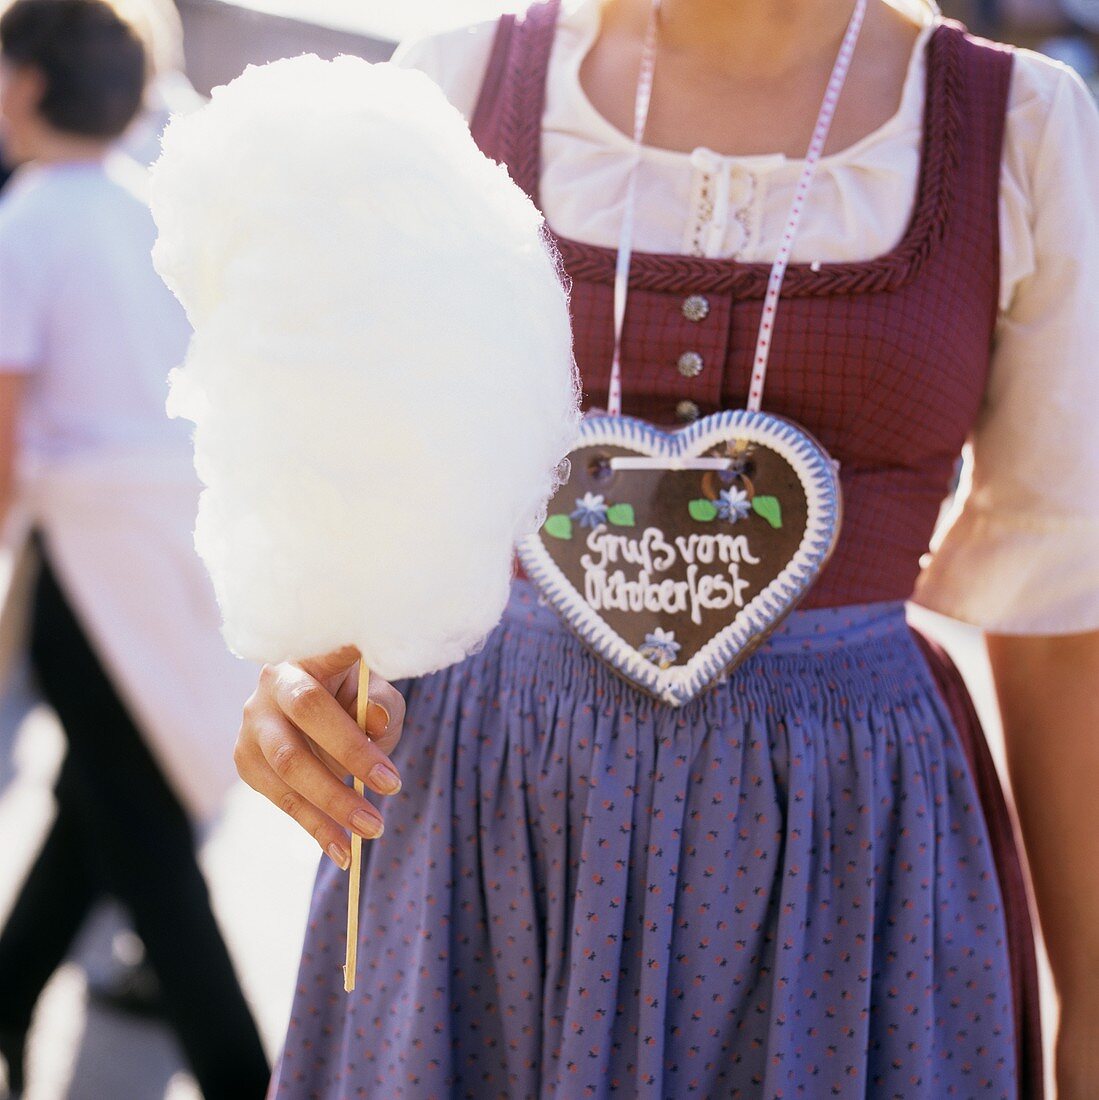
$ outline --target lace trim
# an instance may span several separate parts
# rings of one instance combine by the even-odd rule
[[[686,253],[691,256],[702,257],[708,255],[704,239],[711,225],[715,209],[715,191],[716,183],[714,175],[710,172],[703,171],[699,173],[692,197],[692,217],[689,224]]]
[[[682,250],[685,255],[697,257],[739,259],[748,248],[759,223],[758,198],[760,189],[754,173],[706,149],[698,149],[691,159],[692,179],[689,205],[690,213],[685,225]],[[738,228],[738,237],[729,246],[728,255],[723,256],[729,240],[729,224],[731,220]]]

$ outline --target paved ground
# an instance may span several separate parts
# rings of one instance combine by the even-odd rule
[[[284,1030],[316,857],[314,843],[258,796],[242,786],[230,795],[222,822],[203,847],[203,859],[217,910],[269,1052],[274,1056]],[[117,924],[107,915],[86,935],[73,960],[58,971],[40,1005],[30,1047],[31,1100],[201,1100],[193,1082],[184,1070],[178,1048],[164,1028],[85,1005],[86,972],[104,966]],[[23,722],[4,721],[0,706],[0,917],[6,913],[51,815],[50,785],[61,753],[60,735],[47,711],[32,708]],[[943,620],[920,616],[963,664],[989,729],[995,729],[987,667],[973,633]],[[8,699],[17,715],[25,704]]]
[[[315,844],[279,813],[242,784],[229,798],[223,819],[203,847],[203,860],[217,912],[268,1050],[273,1058],[285,1028],[311,883],[316,864]],[[28,1056],[29,1100],[201,1100],[197,1089],[184,1069],[180,1051],[171,1034],[162,1026],[87,1005],[86,972],[108,970],[119,922],[115,913],[103,912],[85,932],[72,960],[58,971],[39,1005]],[[62,750],[60,734],[47,710],[36,708],[0,750],[0,918],[6,913],[52,814],[51,784]]]

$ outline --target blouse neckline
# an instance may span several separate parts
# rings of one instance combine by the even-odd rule
[[[917,192],[913,215],[905,232],[895,248],[867,261],[789,264],[782,297],[825,296],[897,289],[916,276],[944,232],[960,150],[958,145],[961,81],[960,58],[962,28],[939,18],[928,34]],[[518,92],[505,109],[504,127],[513,151],[514,176],[541,210],[542,127],[549,63],[557,28],[559,0],[551,0],[530,10],[522,28],[528,45],[512,54],[517,68],[511,78]],[[771,264],[637,250],[632,257],[630,283],[632,289],[674,292],[688,284],[698,291],[729,292],[740,298],[763,298]],[[571,277],[599,283],[613,284],[616,250],[571,239],[546,226]]]
[[[634,141],[598,110],[583,87],[580,71],[597,38],[601,25],[601,5],[595,0],[587,1],[566,16],[581,36],[572,48],[565,70],[565,83],[570,97],[569,109],[583,120],[584,128],[597,134],[600,142],[632,155]],[[886,121],[851,144],[822,156],[818,163],[823,169],[852,160],[865,150],[885,140],[904,126],[916,108],[915,101],[924,93],[918,75],[923,65],[926,48],[936,25],[935,20],[928,20],[920,30],[910,53],[898,108]],[[765,172],[790,166],[800,169],[805,158],[791,158],[782,153],[725,154],[700,146],[689,152],[641,143],[642,159],[688,170],[692,157],[703,155],[720,164],[735,164],[757,172]]]

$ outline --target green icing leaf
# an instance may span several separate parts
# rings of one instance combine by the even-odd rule
[[[782,528],[782,511],[780,503],[776,497],[767,495],[756,495],[752,501],[752,506],[755,512],[764,518],[774,529]]]
[[[704,498],[699,498],[690,501],[688,507],[691,518],[699,522],[712,522],[717,516],[717,509],[713,502]]]
[[[610,506],[607,510],[607,518],[609,523],[614,526],[631,527],[635,525],[635,514],[632,505],[625,503],[619,503]]]
[[[557,539],[568,540],[572,539],[572,521],[568,514],[555,514],[549,516],[544,524],[544,529],[547,534]]]

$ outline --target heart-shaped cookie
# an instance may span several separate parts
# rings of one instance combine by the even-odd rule
[[[820,445],[795,424],[769,414],[739,410],[708,416],[671,434],[629,417],[596,417],[583,422],[568,478],[551,501],[544,527],[521,543],[518,551],[525,571],[558,613],[598,655],[627,681],[675,707],[690,701],[747,656],[803,597],[835,546],[842,513],[837,467]]]

